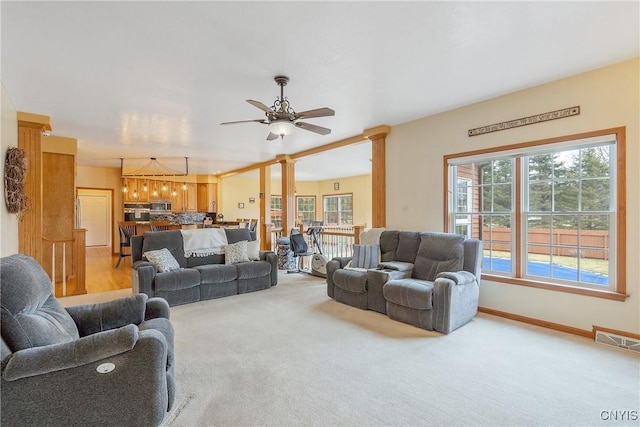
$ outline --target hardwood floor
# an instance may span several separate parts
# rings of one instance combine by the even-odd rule
[[[111,247],[86,247],[86,286],[88,294],[131,288],[131,257],[125,257],[121,262],[119,268],[115,269],[114,267],[119,256],[111,254]]]

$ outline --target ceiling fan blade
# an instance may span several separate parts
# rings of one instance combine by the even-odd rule
[[[318,117],[335,116],[335,110],[325,107],[321,108],[296,113],[296,118],[313,118]]]
[[[259,101],[251,100],[246,100],[247,102],[256,107],[262,110],[268,114],[275,114],[275,111],[268,107],[266,105]]]
[[[271,132],[270,132],[266,139],[270,141],[273,140],[277,140],[275,139],[279,138],[279,135],[275,134]]]
[[[267,122],[263,119],[254,119],[252,120],[244,120],[238,121],[224,122],[220,124],[222,125],[235,124],[242,123],[255,122],[262,123],[266,124]]]
[[[323,135],[326,135],[331,133],[331,129],[303,122],[297,122],[296,121],[295,126],[306,130],[309,131]]]

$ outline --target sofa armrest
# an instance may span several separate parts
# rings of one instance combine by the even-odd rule
[[[77,325],[80,336],[82,337],[100,332],[117,328],[130,324],[140,324],[145,318],[146,304],[148,297],[144,294],[137,294],[132,296],[100,303],[81,305],[65,308]]]
[[[160,318],[170,319],[170,307],[167,301],[163,298],[157,297],[149,298],[146,303],[145,320]]]
[[[52,425],[83,425],[87,426],[110,425],[160,425],[167,412],[170,394],[167,367],[167,340],[159,330],[138,331],[136,325],[129,325],[123,333],[120,329],[101,333],[72,342],[50,347],[65,347],[67,354],[44,347],[22,350],[11,355],[2,375],[2,425],[9,419],[15,424]],[[106,372],[97,370],[98,366],[106,362],[113,364],[114,370]],[[128,340],[112,336],[132,332]],[[81,362],[73,359],[79,354],[85,359]],[[133,345],[133,331],[138,338]],[[25,404],[29,400],[32,404]]]
[[[474,280],[458,284],[457,282],[449,278],[443,277],[437,277],[434,283],[433,298],[433,326],[435,330],[444,333],[448,333],[463,325],[473,318],[477,313],[479,298],[479,287],[474,275]],[[460,275],[460,279],[464,280],[462,275]]]
[[[13,381],[23,378],[46,374],[52,372],[73,368],[91,363],[131,350],[134,346],[138,338],[138,327],[132,324],[123,327],[90,335],[77,340],[59,344],[30,348],[13,353],[2,374],[4,380]]]
[[[269,262],[271,266],[271,286],[276,286],[278,279],[278,258],[276,254],[272,251],[260,250],[259,255],[261,260],[264,260]]]
[[[153,283],[157,272],[155,267],[150,263],[146,261],[137,261],[132,266],[132,285],[133,293],[136,294],[143,293],[152,298],[155,294],[153,288]]]
[[[457,285],[462,285],[475,282],[477,281],[476,276],[469,272],[463,270],[456,272],[442,272],[437,275],[435,279],[441,278],[448,279],[452,281]]]

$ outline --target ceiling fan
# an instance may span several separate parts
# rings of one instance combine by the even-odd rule
[[[299,128],[323,135],[331,134],[331,129],[303,122],[297,120],[304,119],[329,116],[333,116],[335,111],[326,107],[300,112],[295,112],[291,106],[287,98],[284,97],[284,88],[287,84],[290,78],[280,75],[274,78],[275,82],[280,86],[280,97],[275,100],[273,105],[270,108],[261,102],[253,100],[245,100],[249,103],[265,112],[266,119],[260,119],[226,122],[220,124],[222,125],[253,122],[267,124],[269,129],[269,134],[266,139],[271,140],[282,138],[286,135],[290,134],[295,128]]]

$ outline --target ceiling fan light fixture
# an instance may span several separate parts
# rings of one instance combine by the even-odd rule
[[[286,135],[290,135],[296,127],[292,122],[286,119],[280,119],[272,122],[268,125],[269,131],[274,134],[282,137]]]

